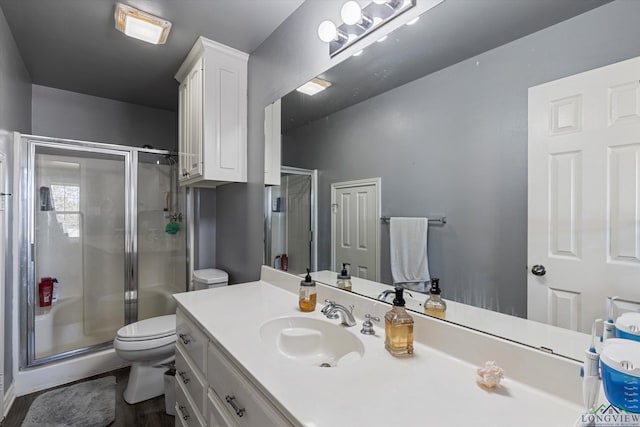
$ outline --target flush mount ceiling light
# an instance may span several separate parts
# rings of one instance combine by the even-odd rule
[[[130,37],[154,44],[165,44],[172,25],[171,22],[132,7],[121,3],[116,3],[115,17],[115,28]]]
[[[310,81],[297,88],[296,90],[302,93],[312,96],[322,91],[331,86],[331,82],[323,80],[319,78],[315,78]]]
[[[330,56],[334,56],[355,42],[391,20],[412,8],[416,5],[416,0],[374,0],[362,9],[358,1],[351,0],[344,3],[341,9],[341,18],[343,23],[338,26],[331,21],[323,21],[318,28],[318,34],[321,40],[329,44],[330,48]]]

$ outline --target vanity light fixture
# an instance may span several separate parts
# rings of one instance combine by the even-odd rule
[[[319,78],[315,78],[297,88],[296,90],[304,94],[312,96],[326,89],[332,85],[331,82]]]
[[[344,3],[341,9],[341,18],[343,23],[338,26],[330,20],[322,21],[318,28],[318,35],[321,40],[329,44],[330,56],[334,56],[355,42],[391,20],[412,8],[416,5],[416,0],[374,0],[363,8],[360,5],[358,1],[350,0]]]
[[[115,16],[115,28],[130,37],[154,44],[165,44],[172,25],[171,22],[135,8],[121,3],[116,3]]]

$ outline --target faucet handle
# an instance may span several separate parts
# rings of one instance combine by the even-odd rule
[[[325,299],[325,301],[326,305],[321,309],[321,313],[325,315],[335,306],[335,301],[330,301],[332,300]]]
[[[375,331],[373,328],[373,324],[371,321],[379,322],[381,318],[373,316],[370,314],[365,314],[365,321],[360,332],[363,334],[368,335],[375,335]]]

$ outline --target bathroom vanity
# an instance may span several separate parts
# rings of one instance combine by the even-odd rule
[[[572,426],[582,413],[579,363],[433,318],[415,315],[413,358],[396,359],[384,349],[384,325],[375,324],[376,335],[362,335],[360,331],[365,312],[380,318],[390,305],[318,284],[318,300],[331,299],[345,306],[353,304],[358,325],[348,328],[324,317],[318,308],[313,313],[301,313],[297,307],[298,278],[263,266],[261,281],[226,287],[173,295],[178,303],[176,361],[176,425],[193,426],[387,426],[391,425],[414,426],[430,425],[447,426],[479,425],[496,426]],[[498,388],[489,391],[476,384],[476,368],[491,359],[505,369],[505,378]]]

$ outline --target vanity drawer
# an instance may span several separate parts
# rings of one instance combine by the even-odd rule
[[[208,352],[208,373],[207,377],[209,385],[223,404],[228,417],[233,419],[241,427],[275,427],[292,426],[289,422],[256,390],[219,350],[214,344],[210,344]]]
[[[239,425],[227,415],[226,409],[224,407],[225,403],[221,401],[215,393],[210,389],[207,395],[208,409],[208,423],[209,427],[236,427]]]
[[[175,405],[176,413],[175,417],[177,426],[179,421],[184,427],[205,427],[205,422],[186,392],[181,382],[176,381],[176,401]]]
[[[185,350],[180,346],[176,346],[175,360],[176,374],[176,381],[181,383],[194,402],[201,414],[205,414],[207,385],[202,375],[191,360],[190,357],[185,354]]]
[[[203,331],[198,327],[183,313],[177,309],[176,318],[176,327],[177,347],[182,347],[205,377],[206,375],[206,356],[208,340]]]

